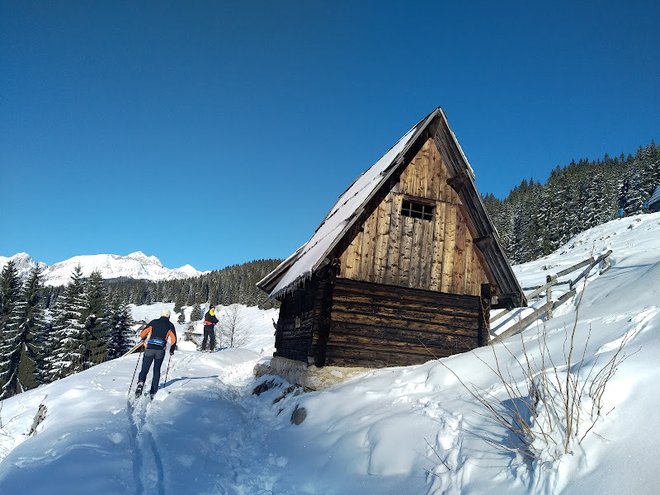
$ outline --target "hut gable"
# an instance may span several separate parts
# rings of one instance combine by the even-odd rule
[[[432,139],[428,138],[413,159],[397,176],[389,180],[393,186],[370,214],[345,250],[338,256],[340,263],[338,276],[356,280],[465,295],[480,295],[481,284],[487,282],[497,284],[479,250],[474,245],[467,213],[464,209],[458,193],[448,185],[449,171]]]
[[[483,272],[496,293],[495,307],[525,305],[524,296],[502,249],[497,235],[474,184],[474,173],[448,124],[442,108],[437,108],[406,133],[392,148],[345,191],[309,240],[257,285],[273,298],[280,298],[298,288],[316,272],[344,253],[341,268],[349,278],[399,284],[402,276],[410,279],[402,284],[409,287],[423,287],[430,277],[430,290],[452,290],[455,285],[466,284],[471,287],[465,290],[468,294],[476,291],[474,279]],[[432,200],[438,205],[433,226],[414,227],[421,222],[391,214],[402,210],[403,200]],[[393,232],[402,230],[401,243],[410,242],[420,235],[435,241],[433,249],[430,242],[419,242],[419,250],[414,252],[399,244]],[[456,261],[465,265],[465,270],[454,277],[454,268]],[[368,256],[362,259],[359,255],[366,247]],[[387,256],[386,269],[383,271],[383,256]],[[378,264],[372,263],[376,257],[380,260]],[[371,236],[364,234],[369,227]],[[430,269],[421,267],[431,263]],[[359,267],[354,259],[358,255]]]
[[[303,364],[372,367],[412,364],[472,349],[488,342],[490,307],[525,305],[524,295],[501,248],[497,235],[474,184],[474,174],[439,107],[407,132],[391,149],[344,192],[309,240],[257,285],[282,302],[276,329],[276,359],[291,360]]]

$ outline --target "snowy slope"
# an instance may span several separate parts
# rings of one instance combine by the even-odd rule
[[[273,403],[282,390],[280,386],[257,397],[250,393],[256,383],[251,374],[263,346],[206,354],[184,349],[174,355],[167,383],[151,404],[142,401],[133,409],[127,405],[126,394],[138,356],[131,356],[100,365],[83,373],[2,401],[0,493],[52,493],[339,494],[511,494],[660,493],[655,453],[660,447],[660,298],[660,213],[614,221],[578,235],[555,253],[540,260],[515,267],[523,286],[543,284],[546,275],[606,249],[612,249],[612,267],[602,272],[596,268],[579,291],[582,301],[577,308],[577,298],[562,306],[545,325],[548,346],[558,363],[578,310],[576,347],[584,350],[585,365],[609,359],[623,337],[628,339],[628,358],[619,367],[604,396],[604,415],[578,449],[554,462],[525,463],[513,453],[499,449],[484,438],[508,442],[508,433],[491,419],[458,380],[457,375],[503,401],[508,397],[486,364],[494,365],[493,350],[499,357],[501,366],[517,379],[522,342],[518,335],[501,344],[417,366],[376,370],[327,391],[293,395]],[[525,347],[532,353],[544,324],[538,321],[523,333]],[[42,401],[49,408],[45,419],[33,437],[25,436]],[[271,314],[256,318],[255,333],[272,340]],[[289,421],[296,406],[306,409],[307,417],[298,427]],[[158,312],[159,305],[140,309],[147,316]]]
[[[127,278],[149,280],[168,280],[188,278],[199,276],[203,273],[188,264],[175,269],[165,268],[156,256],[148,256],[138,251],[124,256],[109,254],[88,255],[76,256],[48,267],[45,263],[38,263],[43,269],[43,281],[46,286],[62,286],[68,283],[75,268],[80,265],[84,276],[88,276],[94,271],[98,271],[104,279]],[[0,270],[12,258],[18,266],[21,274],[27,273],[37,265],[30,256],[24,253],[20,253],[10,257],[0,257]]]

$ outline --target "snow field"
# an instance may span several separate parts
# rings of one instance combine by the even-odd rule
[[[594,254],[613,249],[610,269],[594,269],[573,299],[559,308],[551,320],[534,322],[523,334],[506,339],[504,343],[416,366],[371,371],[324,391],[289,395],[276,402],[288,384],[273,377],[252,378],[253,366],[271,352],[274,313],[248,308],[254,337],[248,347],[203,354],[183,346],[173,357],[167,384],[152,402],[141,400],[131,409],[127,404],[127,391],[138,356],[127,356],[1,402],[0,493],[88,493],[303,494],[511,494],[660,493],[655,453],[660,447],[660,260],[660,213],[617,220],[580,234],[554,254],[514,268],[524,287],[545,283],[545,277]],[[510,432],[493,420],[456,377],[505,406],[511,400],[502,383],[489,368],[499,363],[507,377],[525,391],[525,376],[518,364],[526,348],[529,358],[538,362],[544,343],[563,377],[567,337],[576,321],[575,348],[585,370],[605,365],[625,339],[627,359],[620,364],[603,397],[603,414],[581,444],[573,443],[571,453],[555,459],[546,450],[535,460],[522,459]],[[26,436],[40,403],[49,409],[35,436]],[[157,317],[163,304],[133,308],[134,316]],[[272,379],[278,386],[257,396],[251,394],[256,384]],[[308,415],[301,425],[290,424],[294,409],[303,407]]]

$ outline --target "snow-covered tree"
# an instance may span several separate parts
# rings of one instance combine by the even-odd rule
[[[21,288],[20,281],[14,262],[10,260],[4,267],[0,276],[0,385],[3,389],[0,393],[0,399],[14,395],[12,391],[18,375],[18,364],[20,351],[19,334],[20,319],[18,315],[20,310],[19,304]]]
[[[85,360],[84,367],[87,368],[96,364],[103,362],[107,359],[107,349],[109,342],[108,305],[107,296],[102,277],[99,272],[94,271],[89,277],[84,285],[84,292],[85,306],[82,314],[85,330],[84,338],[85,344]]]
[[[121,356],[129,350],[134,345],[135,336],[131,327],[134,323],[127,305],[123,304],[119,298],[115,297],[111,304],[108,318],[110,331],[110,336],[108,348],[108,358],[113,359]]]
[[[2,388],[0,398],[5,398],[35,387],[43,381],[44,362],[47,342],[46,327],[43,310],[40,303],[40,292],[41,288],[40,273],[38,267],[30,275],[24,286],[9,318],[7,339],[2,342],[7,344],[7,360],[3,361]]]
[[[19,297],[20,287],[20,280],[13,260],[9,260],[3,269],[0,275],[0,324],[2,324],[2,318],[7,319]]]
[[[201,308],[199,304],[195,304],[192,308],[190,318],[190,322],[202,320],[203,316]]]
[[[48,359],[48,379],[52,381],[62,378],[84,369],[85,357],[85,334],[84,315],[87,303],[84,292],[84,282],[80,265],[74,270],[70,281],[61,297],[57,300],[54,309],[52,336],[53,340],[53,350]]]

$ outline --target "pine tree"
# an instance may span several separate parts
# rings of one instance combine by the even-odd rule
[[[21,288],[20,282],[14,262],[10,260],[4,267],[0,276],[0,385],[3,389],[0,393],[0,400],[16,393],[18,377],[18,366],[20,359],[21,346],[19,338],[21,305],[19,304]]]
[[[2,319],[7,318],[11,312],[14,305],[19,298],[20,282],[14,261],[11,260],[7,262],[0,275],[0,324],[2,324]]]
[[[105,361],[107,358],[107,349],[109,341],[109,327],[107,319],[108,311],[107,295],[105,289],[103,279],[99,272],[95,271],[89,276],[86,282],[84,295],[85,301],[85,306],[82,315],[82,319],[85,329],[84,337],[85,345],[85,354],[84,369]]]
[[[48,359],[48,380],[53,381],[83,370],[85,361],[85,328],[83,315],[86,307],[86,301],[84,291],[84,284],[81,267],[77,266],[72,275],[69,283],[64,290],[63,294],[57,301],[54,308],[53,327],[52,331],[53,341],[53,351]]]
[[[13,329],[14,335],[11,341],[14,347],[9,362],[9,368],[0,398],[5,398],[36,386],[43,381],[46,347],[46,323],[40,301],[40,295],[41,285],[39,268],[36,268],[30,275],[23,288],[10,318],[10,325]]]
[[[185,299],[183,295],[183,291],[179,290],[176,295],[175,301],[175,305],[173,309],[173,311],[177,313],[181,311],[185,303]]]
[[[199,304],[195,304],[192,309],[191,311],[190,320],[192,322],[202,320],[203,316],[201,308]]]
[[[113,359],[120,357],[128,351],[134,345],[135,335],[131,327],[134,323],[129,310],[128,306],[122,303],[119,297],[115,297],[112,301],[109,313],[109,319],[110,337],[108,347],[108,358]]]

